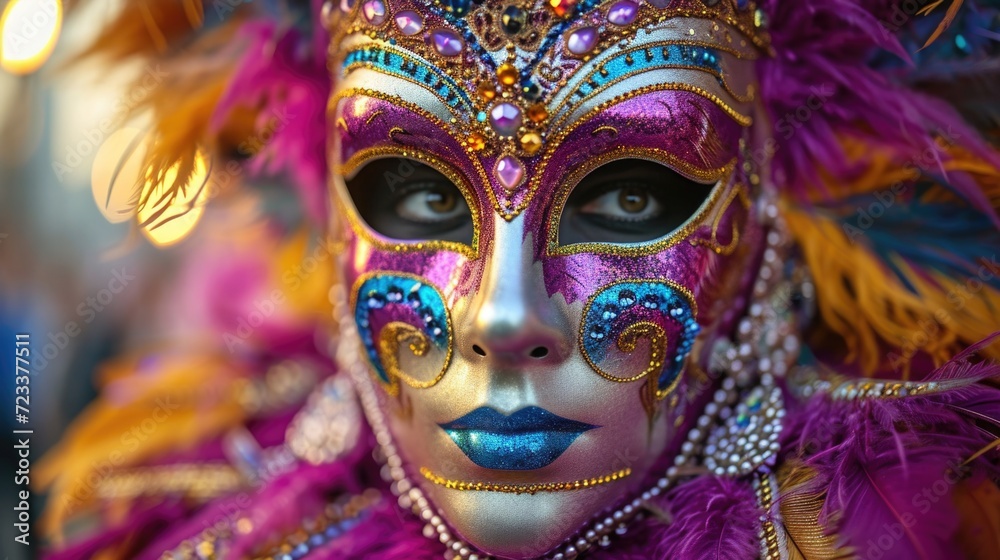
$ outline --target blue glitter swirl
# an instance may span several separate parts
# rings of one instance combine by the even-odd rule
[[[642,309],[658,313],[665,319],[681,325],[680,339],[672,358],[664,363],[664,368],[658,378],[658,388],[663,390],[671,385],[680,373],[685,359],[690,352],[700,328],[695,318],[694,305],[687,295],[678,288],[660,281],[626,281],[613,284],[605,288],[593,297],[583,322],[582,341],[583,350],[593,364],[600,363],[605,357],[609,348],[615,343],[618,334],[628,326],[620,321],[616,323],[616,319],[631,309]]]
[[[343,68],[345,74],[352,65],[363,63],[378,71],[388,74],[408,78],[416,82],[424,84],[438,95],[450,108],[457,109],[472,110],[471,102],[465,90],[450,77],[435,67],[410,55],[404,56],[400,54],[378,46],[367,46],[350,52],[344,57]]]
[[[666,45],[668,46],[652,47],[620,54],[610,59],[601,66],[602,71],[592,75],[588,81],[580,85],[573,95],[584,97],[602,88],[611,82],[624,76],[648,71],[659,67],[682,68],[709,70],[721,76],[720,56],[716,50],[707,47],[684,45]]]
[[[450,341],[448,311],[440,294],[436,289],[420,279],[413,277],[388,274],[379,274],[366,279],[357,289],[357,300],[355,308],[355,319],[363,346],[380,379],[386,383],[391,381],[384,368],[378,352],[377,333],[372,332],[370,317],[373,312],[394,304],[410,307],[422,323],[422,330],[433,344],[443,351],[447,349]]]

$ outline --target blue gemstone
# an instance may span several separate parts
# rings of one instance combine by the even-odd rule
[[[318,533],[311,536],[308,541],[311,546],[316,547],[322,545],[325,541],[323,534]]]
[[[608,321],[612,320],[618,316],[618,310],[616,306],[612,304],[609,304],[604,307],[602,318],[603,320]]]

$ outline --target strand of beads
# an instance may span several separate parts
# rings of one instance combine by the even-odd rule
[[[769,226],[760,267],[754,285],[747,316],[738,322],[735,341],[720,339],[713,350],[710,368],[715,371],[724,371],[736,377],[738,384],[747,388],[756,380],[756,376],[768,373],[780,378],[784,376],[798,359],[801,346],[798,335],[799,318],[793,302],[811,300],[813,293],[812,284],[804,268],[788,269],[796,264],[788,260],[792,244],[785,222],[780,216],[777,206],[772,202],[765,205],[763,212],[764,223]]]

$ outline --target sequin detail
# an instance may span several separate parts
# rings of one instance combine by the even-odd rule
[[[472,111],[472,105],[465,90],[451,78],[439,70],[416,59],[381,47],[371,46],[349,52],[345,57],[343,65],[344,76],[356,65],[368,66],[382,72],[407,78],[424,85],[439,96],[450,108],[460,108]]]
[[[360,279],[356,292],[355,319],[365,351],[380,380],[387,384],[395,383],[379,352],[379,341],[383,330],[396,324],[405,323],[425,335],[434,346],[447,352],[450,358],[451,334],[451,324],[449,314],[439,291],[418,277],[389,274],[376,274]]]
[[[659,356],[662,361],[662,370],[657,377],[658,391],[664,391],[676,381],[700,327],[697,322],[693,298],[682,288],[662,282],[652,281],[626,281],[613,284],[599,291],[588,303],[581,331],[581,346],[588,363],[603,376],[616,381],[626,381],[603,371],[599,366],[606,357],[612,345],[617,344],[621,350],[623,336],[633,330],[637,324],[656,326],[664,333],[679,332],[680,337],[670,358]]]

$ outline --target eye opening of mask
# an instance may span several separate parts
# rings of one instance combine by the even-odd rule
[[[440,241],[461,244],[470,249],[475,246],[475,234],[473,206],[456,183],[444,172],[424,162],[412,158],[391,156],[371,159],[361,164],[344,178],[348,194],[358,215],[366,226],[383,237],[403,242]]]
[[[630,158],[611,161],[588,172],[571,189],[558,219],[555,246],[565,248],[594,244],[606,244],[632,246],[662,239],[682,228],[705,210],[711,196],[718,188],[718,183],[707,183],[694,180],[661,163],[647,159]]]

